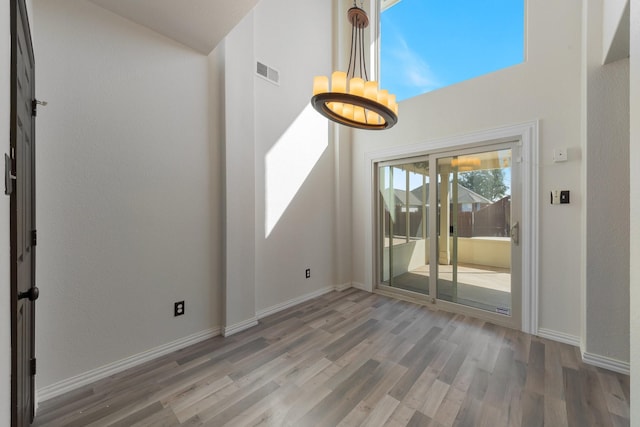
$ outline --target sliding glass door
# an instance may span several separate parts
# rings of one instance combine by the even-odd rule
[[[378,195],[381,208],[380,225],[381,246],[380,250],[382,257],[380,276],[384,285],[429,295],[429,251],[430,247],[428,230],[429,206],[428,200],[429,192],[429,164],[427,159],[419,159],[408,162],[380,164],[378,171],[379,180]]]
[[[378,184],[379,286],[390,291],[401,290],[423,298],[429,295],[429,301],[457,311],[477,311],[501,323],[518,326],[520,322],[520,255],[519,242],[520,184],[517,143],[504,143],[472,149],[435,153],[416,158],[402,159],[379,163],[377,169]]]

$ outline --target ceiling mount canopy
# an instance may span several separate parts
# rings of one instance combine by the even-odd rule
[[[327,76],[315,76],[313,84],[313,96],[310,102],[316,110],[329,119],[340,124],[360,129],[377,130],[389,129],[398,122],[398,106],[395,95],[389,94],[387,90],[380,90],[377,81],[369,81],[366,67],[365,54],[364,29],[369,25],[369,19],[365,11],[356,5],[354,0],[354,5],[348,10],[347,17],[352,26],[352,33],[348,72],[336,71],[331,74],[331,83]]]

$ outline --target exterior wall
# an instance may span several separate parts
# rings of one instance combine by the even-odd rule
[[[210,172],[220,166],[210,164],[209,116],[219,107],[208,103],[208,58],[84,0],[42,0],[34,2],[38,97],[50,103],[38,116],[37,128],[38,138],[37,211],[39,238],[37,274],[41,291],[37,315],[38,389],[49,387],[79,375],[201,332],[211,331],[220,325],[220,271],[213,271],[216,254],[213,225],[218,223],[219,213],[212,209],[215,185]],[[186,300],[186,315],[174,319],[173,302]]]
[[[422,266],[429,262],[428,252],[429,244],[429,239],[422,239],[418,240],[412,240],[407,243],[394,244],[393,251],[393,271],[394,277]],[[389,274],[389,267],[388,261],[384,263],[382,277],[388,280]],[[385,260],[389,259],[389,247],[383,248],[383,256]]]
[[[509,238],[488,238],[476,237],[474,238],[458,238],[458,263],[501,268],[511,268],[511,243]],[[422,266],[429,262],[429,239],[412,240],[408,243],[394,244],[393,259],[394,263],[393,270],[395,276]],[[388,265],[384,264],[383,277],[389,277]],[[388,259],[389,247],[384,247],[383,256]],[[451,236],[449,247],[453,248],[453,240]]]
[[[485,266],[501,268],[510,268],[511,264],[511,243],[510,238],[486,238],[477,237],[473,238],[459,238],[458,241],[459,246],[458,251],[458,256],[459,262],[473,264],[481,266]]]

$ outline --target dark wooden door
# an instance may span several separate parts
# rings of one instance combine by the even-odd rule
[[[34,57],[27,14],[24,0],[11,0],[11,142],[10,153],[12,174],[15,178],[10,196],[11,202],[10,235],[11,255],[12,375],[12,425],[21,427],[30,425],[34,415],[34,393],[35,357],[34,333],[35,325],[35,301],[39,295],[35,283],[35,142]]]

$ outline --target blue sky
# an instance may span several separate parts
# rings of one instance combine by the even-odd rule
[[[397,95],[398,101],[478,76],[522,62],[524,58],[524,0],[402,0],[381,14],[381,36],[380,81],[381,87]]]

